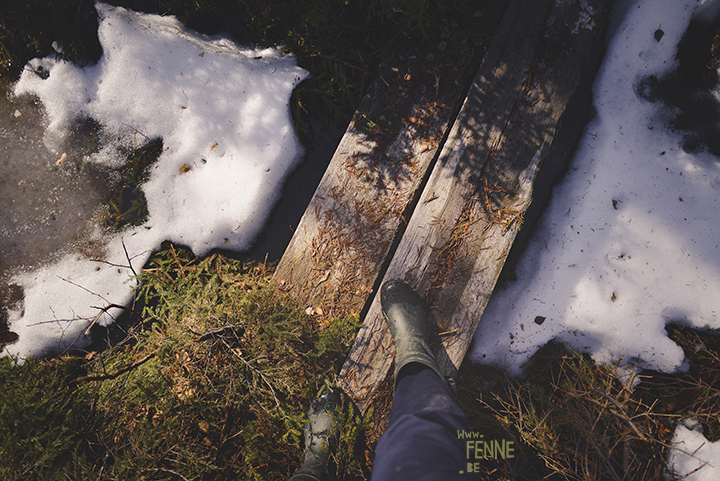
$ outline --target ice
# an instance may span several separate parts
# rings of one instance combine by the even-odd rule
[[[87,160],[113,167],[118,167],[117,144],[132,147],[162,137],[163,151],[143,187],[150,216],[143,225],[102,241],[106,255],[99,261],[68,253],[60,262],[38,271],[24,273],[11,280],[25,289],[24,305],[10,313],[11,329],[19,335],[19,342],[8,346],[4,352],[22,357],[60,351],[77,338],[79,347],[87,340],[82,331],[99,315],[98,322],[109,323],[118,309],[102,310],[110,304],[124,305],[130,300],[135,282],[128,258],[138,270],[162,241],[169,240],[189,247],[200,257],[214,248],[241,250],[248,248],[262,226],[280,192],[286,177],[302,156],[302,148],[296,136],[289,111],[291,90],[309,74],[297,66],[295,59],[278,48],[251,49],[239,46],[225,38],[204,36],[188,30],[176,18],[138,13],[100,3],[96,5],[101,21],[97,32],[104,52],[97,64],[82,68],[54,57],[31,60],[14,88],[15,95],[33,94],[42,101],[48,124],[44,140],[50,149],[65,139],[74,120],[90,117],[102,125],[104,139],[118,139]]]

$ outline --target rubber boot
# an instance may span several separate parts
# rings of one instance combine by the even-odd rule
[[[340,427],[336,422],[342,411],[342,391],[338,388],[333,389],[325,388],[320,395],[314,399],[308,412],[309,423],[305,425],[304,431],[305,451],[305,460],[303,466],[291,477],[289,481],[328,481],[332,479],[331,472],[331,457],[337,451],[340,435]]]
[[[395,368],[395,388],[397,385],[398,375],[403,367],[410,363],[416,362],[431,368],[441,379],[446,380],[438,366],[429,344],[429,332],[427,320],[428,316],[420,297],[406,282],[399,280],[393,280],[385,283],[381,289],[381,306],[388,323],[396,349]]]

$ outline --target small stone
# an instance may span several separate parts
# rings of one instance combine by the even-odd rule
[[[444,52],[447,48],[447,42],[443,40],[438,45],[438,47],[437,47],[440,52]]]
[[[432,53],[428,53],[426,57],[427,60],[431,62],[434,60],[434,54]]]

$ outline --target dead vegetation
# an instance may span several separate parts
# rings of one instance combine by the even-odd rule
[[[333,382],[356,331],[357,317],[336,318],[320,326],[269,282],[269,269],[264,264],[246,265],[218,255],[199,261],[187,251],[169,245],[142,271],[139,294],[141,322],[125,333],[122,342],[48,359],[30,360],[17,366],[7,357],[0,359],[0,380],[5,388],[0,396],[0,478],[5,479],[287,479],[299,466],[302,457],[301,434],[310,402],[324,384]],[[362,478],[364,466],[354,455],[364,428],[362,420],[348,416],[337,461],[343,479]],[[106,328],[95,326],[92,332],[101,339]]]
[[[142,322],[125,334],[124,340],[112,346],[14,365],[8,357],[0,359],[0,476],[4,479],[196,479],[287,479],[302,462],[301,433],[308,405],[323,384],[333,383],[358,329],[358,317],[338,318],[322,324],[269,283],[271,268],[262,264],[245,265],[218,255],[200,261],[169,244],[142,273]],[[551,343],[536,354],[523,379],[512,379],[489,367],[464,364],[456,381],[460,403],[469,418],[472,430],[487,439],[514,443],[512,457],[479,460],[485,480],[562,479],[656,480],[666,474],[668,456],[676,423],[689,417],[701,424],[709,441],[720,440],[720,337],[671,324],[668,335],[684,349],[691,368],[678,376],[645,371],[638,374],[639,384],[617,374],[617,366],[597,366],[588,356]],[[347,414],[343,419],[343,437],[336,461],[339,479],[358,480],[370,478],[375,446],[385,428],[392,401],[392,376],[386,377],[363,418]],[[95,335],[107,328],[94,326]]]
[[[551,343],[537,353],[528,369],[526,380],[509,379],[488,367],[464,365],[458,383],[461,403],[471,419],[472,428],[486,437],[513,440],[518,448],[513,459],[483,461],[484,479],[491,480],[524,479],[631,480],[660,479],[666,475],[676,479],[673,473],[667,473],[667,459],[676,423],[685,418],[693,418],[702,425],[706,437],[713,442],[720,439],[720,339],[713,333],[703,333],[672,324],[668,329],[670,337],[684,349],[691,366],[689,372],[675,375],[645,371],[630,377],[618,376],[619,365],[598,367],[587,355],[575,352],[565,346]]]

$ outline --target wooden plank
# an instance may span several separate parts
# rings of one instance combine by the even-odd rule
[[[405,279],[425,298],[430,310],[431,321],[437,325],[436,352],[441,369],[450,377],[455,374],[465,355],[531,199],[533,183],[538,169],[553,153],[553,145],[562,118],[586,68],[597,70],[597,62],[589,62],[602,42],[612,0],[567,1],[547,0],[512,0],[439,157],[383,279]],[[388,374],[393,364],[394,348],[376,295],[340,376],[340,383],[364,412],[372,400],[375,391]]]
[[[274,274],[274,281],[306,308],[326,319],[361,311],[369,300],[393,243],[409,218],[408,211],[417,200],[422,185],[426,181],[442,140],[457,112],[479,62],[480,52],[457,51],[431,54],[404,46],[399,52],[389,54],[381,66],[375,82],[369,89],[339,145]]]

